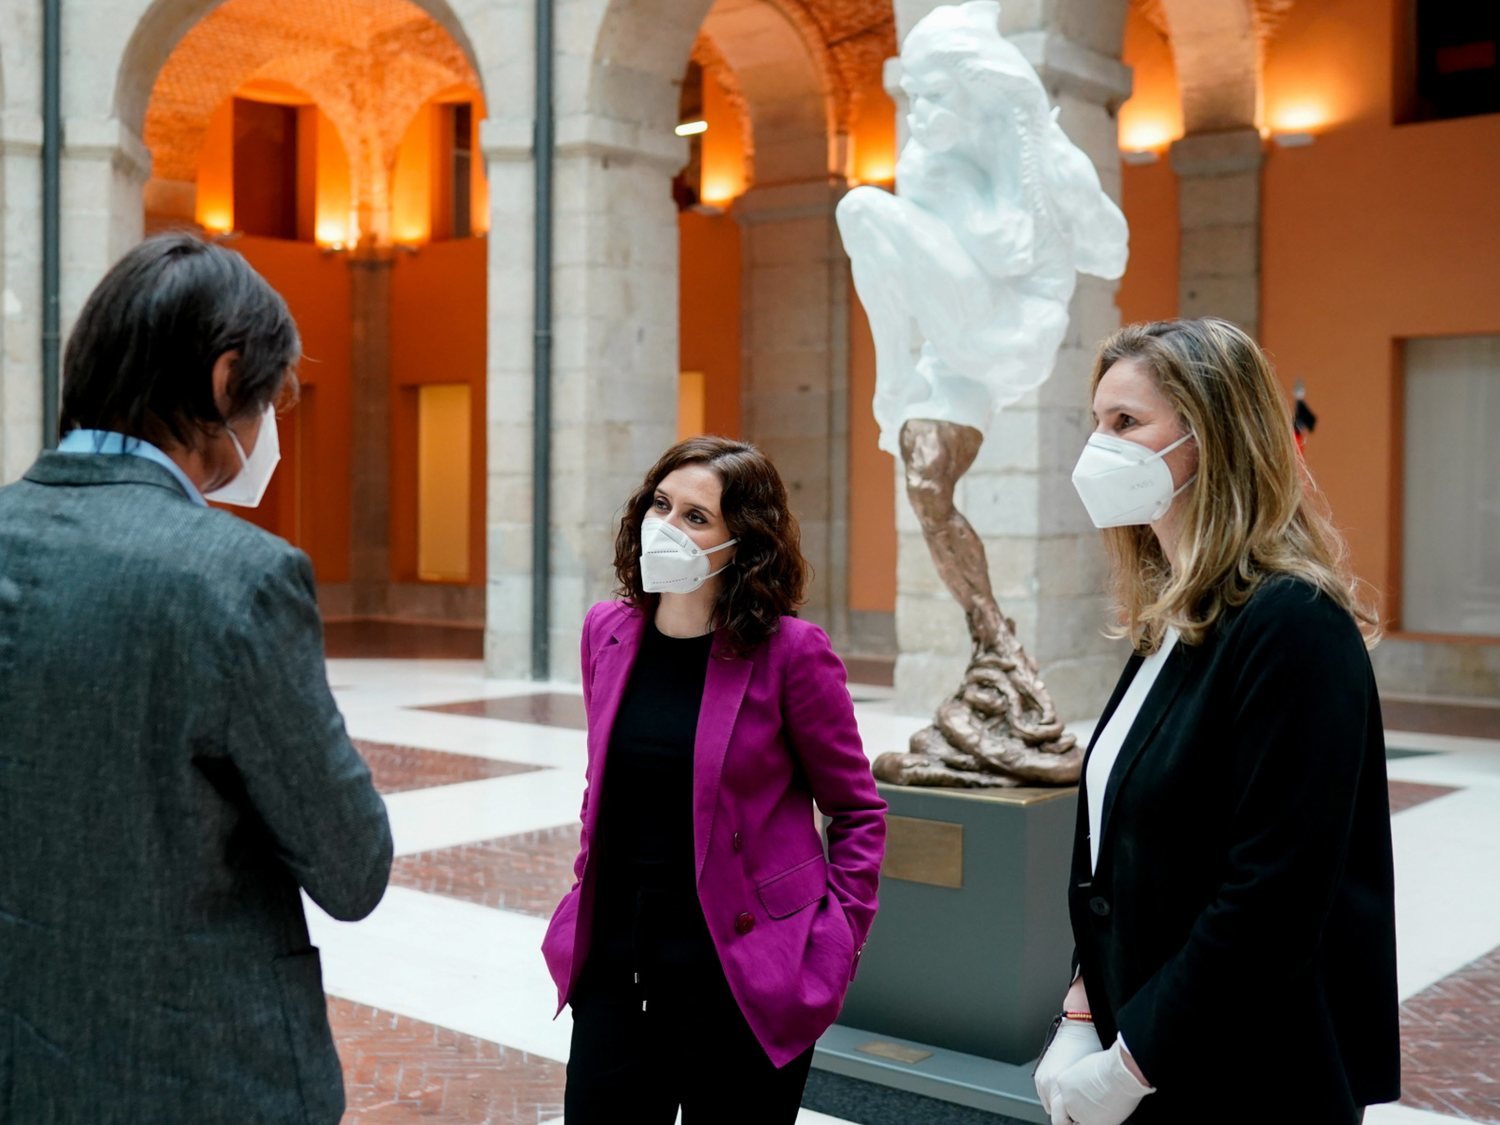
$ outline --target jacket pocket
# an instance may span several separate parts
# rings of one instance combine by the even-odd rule
[[[343,1115],[345,1104],[341,1067],[334,1045],[327,1015],[327,1002],[322,987],[320,958],[316,948],[278,958],[272,962],[302,1103],[308,1125],[335,1125]]]
[[[769,917],[776,919],[785,918],[822,899],[827,892],[826,860],[822,854],[818,854],[757,884],[757,894]]]

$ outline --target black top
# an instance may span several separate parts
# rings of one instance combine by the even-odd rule
[[[595,979],[629,980],[657,969],[688,970],[717,965],[717,957],[698,903],[693,825],[693,763],[695,739],[713,633],[691,638],[670,638],[648,623],[611,731],[600,810],[597,901],[589,969]]]
[[[1288,1120],[1353,1125],[1360,1106],[1399,1097],[1399,1061],[1391,834],[1380,710],[1369,659],[1353,618],[1328,597],[1298,579],[1269,580],[1244,606],[1227,612],[1198,645],[1178,644],[1131,728],[1106,787],[1097,868],[1090,872],[1086,797],[1081,798],[1069,898],[1078,958],[1100,1036],[1108,1044],[1118,1028],[1155,1092],[1144,1099],[1131,1121],[1156,1124],[1211,1120],[1222,1125]],[[1101,730],[1142,661],[1134,656],[1100,722]],[[1256,1079],[1258,1060],[1266,1062],[1268,1081]]]

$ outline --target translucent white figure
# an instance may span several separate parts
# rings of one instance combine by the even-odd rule
[[[1127,257],[1127,228],[1123,215],[1102,189],[1093,165],[1060,129],[1040,80],[1020,52],[999,35],[999,3],[975,0],[936,9],[917,24],[902,47],[902,86],[909,99],[909,137],[897,164],[895,196],[874,187],[855,188],[841,201],[836,216],[874,336],[877,359],[876,417],[881,427],[880,447],[899,456],[899,433],[907,419],[946,421],[986,431],[994,413],[1046,379],[1064,336],[1077,271],[1112,279],[1122,275]],[[913,353],[914,325],[923,341],[919,358]]]

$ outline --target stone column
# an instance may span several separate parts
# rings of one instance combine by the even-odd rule
[[[834,219],[834,208],[846,189],[842,183],[825,180],[752,189],[735,203],[734,214],[742,226],[743,294],[743,412],[745,436],[770,455],[781,473],[801,530],[803,552],[815,571],[804,614],[828,630],[837,644],[846,642],[848,630],[848,444],[849,436],[848,265]]]
[[[41,119],[33,114],[16,112],[0,115],[0,483],[9,483],[25,472],[43,444],[40,329],[42,320],[41,251]]]
[[[351,550],[350,583],[353,615],[382,616],[388,612],[390,580],[390,454],[391,398],[390,365],[391,251],[364,245],[351,254],[351,430]]]
[[[991,429],[977,462],[961,482],[955,501],[985,542],[995,595],[1003,612],[1015,621],[1018,638],[1037,662],[1065,722],[1097,716],[1123,663],[1124,649],[1100,636],[1106,621],[1104,558],[1098,536],[1071,486],[1070,473],[1089,430],[1088,378],[1096,345],[1120,323],[1114,301],[1115,283],[1081,276],[1070,309],[1070,326],[1048,382],[1002,413]],[[1130,74],[1117,57],[1125,5],[1101,6],[1099,20],[1063,20],[1051,5],[1016,5],[1002,9],[1003,31],[1032,63],[1061,113],[1061,123],[1068,136],[1094,160],[1105,189],[1118,199],[1120,182],[1115,111],[1130,92]],[[902,713],[925,715],[958,685],[969,656],[969,636],[961,612],[936,575],[914,514],[905,499],[898,503],[898,563],[896,705]],[[1062,34],[1056,26],[1091,30],[1089,40]],[[886,74],[890,88],[900,67],[891,64]]]
[[[579,630],[587,607],[613,590],[613,540],[621,506],[675,434],[678,358],[677,214],[669,189],[671,174],[685,162],[685,145],[665,129],[661,134],[599,115],[585,113],[559,118],[554,225],[552,442],[549,660],[553,678],[576,680]],[[492,675],[525,676],[530,664],[531,358],[531,243],[502,229],[500,215],[492,232],[492,264],[502,252],[515,264],[492,276],[491,441],[513,443],[491,455],[487,665]],[[530,166],[506,162],[501,151],[489,150],[492,199],[510,189],[531,208]],[[519,354],[495,356],[508,343]]]
[[[117,119],[69,118],[65,119],[62,158],[62,222],[61,317],[64,340],[87,297],[111,265],[142,238],[144,225],[143,188],[149,177],[151,155],[139,136]]]
[[[1179,179],[1180,242],[1179,313],[1185,317],[1214,315],[1234,322],[1255,338],[1259,327],[1261,178],[1263,143],[1257,129],[1239,128],[1225,131],[1191,134],[1171,145],[1171,164]]]
[[[481,139],[488,170],[492,225],[488,237],[487,431],[486,621],[485,656],[488,675],[524,679],[530,672],[530,648],[532,453],[533,172],[530,121],[490,119],[481,124]]]

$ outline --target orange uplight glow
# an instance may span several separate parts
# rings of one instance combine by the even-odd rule
[[[1122,126],[1119,138],[1119,147],[1126,152],[1154,151],[1165,148],[1175,140],[1174,132],[1170,126],[1163,122],[1152,121],[1148,119]]]
[[[728,206],[744,189],[744,183],[738,178],[725,177],[712,179],[705,177],[702,182],[701,199],[703,203],[714,206]]]
[[[350,242],[349,229],[347,225],[331,219],[320,219],[316,226],[315,237],[319,245],[332,248],[341,248]]]
[[[215,208],[208,210],[200,210],[199,223],[207,232],[217,235],[229,233],[233,228],[232,216],[228,210]]]
[[[1269,115],[1269,124],[1272,132],[1315,132],[1329,125],[1330,116],[1325,107],[1315,102],[1302,101],[1287,104],[1276,109]]]

